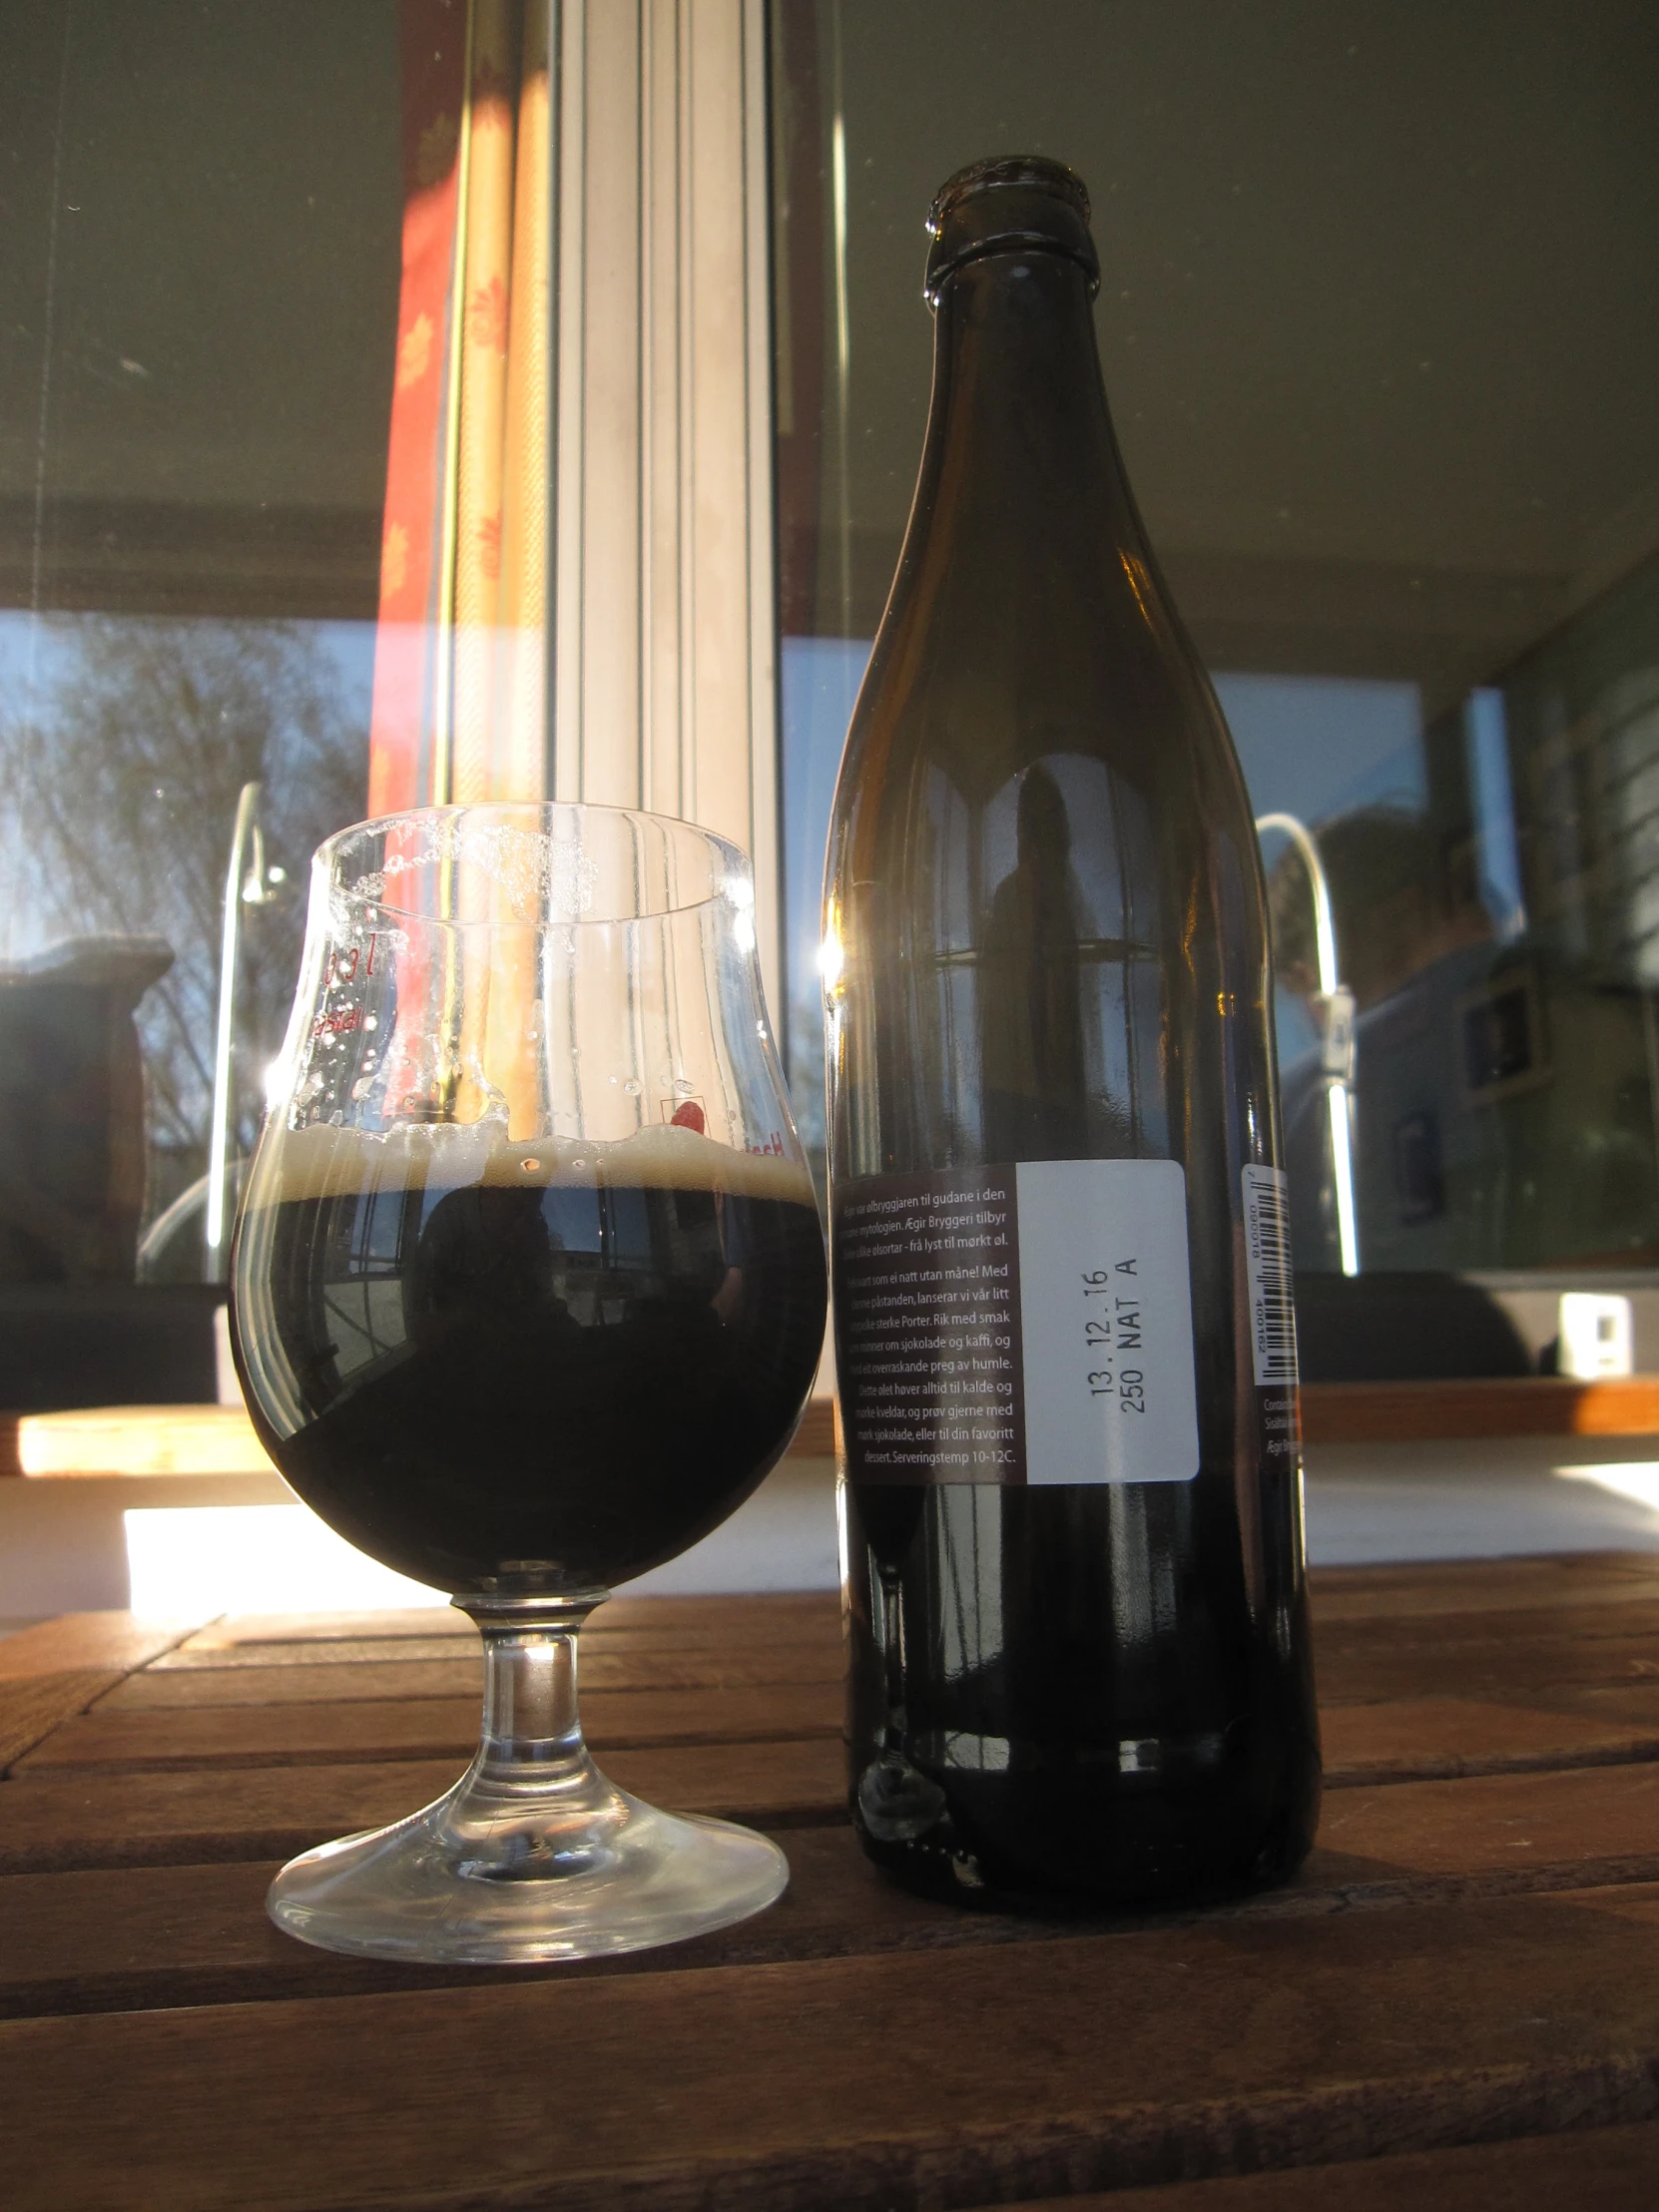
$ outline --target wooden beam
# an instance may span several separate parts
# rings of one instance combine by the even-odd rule
[[[1631,1435],[1659,1433],[1659,1376],[1643,1376],[1589,1382],[1560,1378],[1318,1383],[1303,1386],[1303,1440],[1314,1443],[1476,1438],[1511,1436]]]
[[[1444,1440],[1526,1436],[1659,1435],[1659,1376],[1584,1382],[1555,1378],[1307,1384],[1302,1391],[1303,1435],[1307,1443]],[[130,1474],[268,1472],[273,1469],[244,1408],[216,1405],[95,1407],[73,1411],[0,1416],[0,1473],[40,1478]],[[836,1452],[834,1403],[827,1397],[811,1398],[786,1456],[827,1459]]]
[[[19,1475],[35,1479],[122,1475],[269,1473],[276,1471],[244,1407],[215,1405],[104,1406],[65,1411],[0,1415],[0,1475]],[[829,1457],[834,1450],[830,1400],[810,1399],[787,1457]]]

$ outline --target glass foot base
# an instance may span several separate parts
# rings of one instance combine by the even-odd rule
[[[322,1845],[287,1864],[273,1884],[266,1901],[271,1918],[286,1933],[316,1946],[359,1955],[447,1963],[529,1963],[609,1954],[674,1942],[737,1923],[765,1909],[783,1893],[790,1875],[784,1854],[765,1838],[725,1821],[667,1814],[619,1792],[585,1762],[580,1786],[550,1805],[545,1792],[482,1783],[476,1769],[436,1803],[392,1826]]]

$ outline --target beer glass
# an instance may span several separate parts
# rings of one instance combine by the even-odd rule
[[[282,1869],[268,1904],[280,1928],[330,1949],[431,1961],[543,1961],[644,1947],[725,1926],[765,1907],[788,1881],[782,1853],[742,1827],[651,1809],[607,1782],[584,1747],[576,1701],[576,1632],[612,1585],[680,1552],[725,1519],[775,1463],[797,1423],[822,1345],[827,1286],[819,1214],[764,1013],[751,872],[743,852],[702,829],[638,812],[564,805],[481,805],[413,812],[343,830],[316,853],[299,989],[236,1234],[233,1299],[238,1368],[260,1436],[292,1487],[339,1533],[387,1566],[448,1591],[479,1627],[486,1657],[482,1744],[466,1776],[433,1804],[390,1827],[321,1846]]]

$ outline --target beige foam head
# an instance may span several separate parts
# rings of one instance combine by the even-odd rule
[[[810,1176],[800,1159],[774,1153],[750,1153],[681,1127],[648,1127],[625,1139],[597,1142],[562,1139],[507,1143],[499,1123],[469,1125],[412,1125],[381,1134],[328,1125],[268,1131],[258,1158],[249,1198],[250,1208],[391,1187],[545,1186],[714,1190],[750,1197],[815,1203]]]

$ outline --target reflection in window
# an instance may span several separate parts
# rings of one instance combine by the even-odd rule
[[[1659,324],[1651,310],[1659,142],[1637,92],[1659,65],[1652,11],[1541,0],[1522,11],[1496,77],[1485,17],[1446,11],[1405,40],[1386,9],[1320,23],[1289,7],[1214,19],[1197,48],[1178,17],[1063,0],[1018,17],[986,0],[922,0],[899,19],[866,0],[773,7],[781,688],[791,1081],[805,1134],[823,1143],[817,952],[825,832],[839,746],[899,549],[925,414],[932,334],[919,298],[923,213],[938,182],[970,159],[1027,147],[1072,161],[1091,187],[1105,275],[1096,315],[1115,421],[1150,533],[1230,719],[1256,815],[1289,814],[1311,832],[1330,887],[1340,1004],[1322,989],[1309,870],[1284,834],[1265,837],[1295,1257],[1304,1274],[1342,1268],[1332,1089],[1349,1081],[1355,1241],[1364,1272],[1650,1268],[1659,1262]]]
[[[0,1392],[9,1407],[214,1396],[215,1369],[204,1237],[225,895],[239,804],[247,827],[225,1149],[233,1160],[251,1146],[293,990],[310,852],[321,836],[363,813],[399,280],[402,109],[397,0],[297,0],[279,12],[174,0],[49,0],[0,21],[0,147],[6,155],[6,252],[0,263]]]
[[[278,12],[211,0],[47,0],[0,23],[0,147],[7,157],[7,250],[0,276],[0,884],[6,915],[0,962],[0,1285],[182,1285],[225,1272],[214,1201],[253,1141],[293,985],[310,851],[322,836],[366,813],[450,798],[539,797],[546,783],[545,532],[549,223],[547,9],[536,0],[455,6],[448,0],[295,0]],[[221,932],[236,844],[235,952]]]
[[[1626,609],[1597,611],[1596,640],[1617,674],[1586,701],[1572,688],[1582,646],[1569,633],[1423,730],[1416,687],[1392,682],[1220,673],[1216,680],[1257,814],[1294,813],[1315,836],[1331,888],[1339,971],[1358,1008],[1353,1117],[1360,1247],[1369,1269],[1511,1269],[1659,1258],[1656,1101],[1659,1087],[1659,563]],[[789,899],[791,1089],[805,1135],[823,1147],[823,1072],[818,954],[820,884],[835,766],[869,641],[786,640],[782,706]],[[1299,1268],[1336,1273],[1342,1262],[1326,1090],[1331,1079],[1309,877],[1294,849],[1270,833],[1266,840],[1285,1133],[1293,1181],[1293,1237]]]
[[[141,1228],[157,1222],[206,1173],[229,830],[245,784],[261,785],[265,876],[243,913],[232,1124],[235,1155],[250,1150],[264,1103],[264,1069],[281,1041],[297,965],[309,851],[361,807],[372,631],[365,626],[103,615],[0,616],[0,897],[4,898],[6,983],[0,1002],[8,1045],[0,1078],[0,1279],[19,1283],[201,1279],[201,1209],[139,1259]],[[100,1081],[102,1057],[132,1072]]]
[[[784,820],[784,861],[788,1006],[785,1025],[792,1107],[805,1143],[822,1169],[826,1141],[822,982],[820,967],[823,883],[829,825],[842,742],[869,653],[870,641],[828,636],[786,636],[781,642],[779,668]]]

